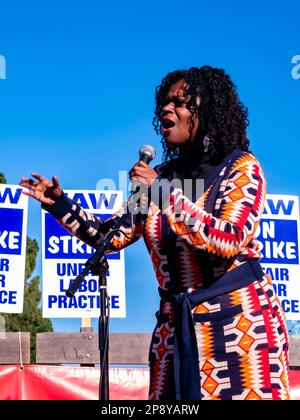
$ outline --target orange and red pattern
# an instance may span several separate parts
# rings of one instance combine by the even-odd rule
[[[112,242],[111,251],[121,250],[143,236],[149,252],[160,289],[173,290],[174,283],[171,273],[176,273],[177,290],[192,291],[203,286],[207,287],[225,273],[253,259],[259,259],[261,255],[255,235],[264,207],[266,187],[264,175],[259,163],[253,155],[243,151],[227,170],[226,166],[222,168],[217,178],[221,181],[217,193],[213,198],[213,211],[207,211],[207,202],[212,198],[213,184],[194,202],[188,199],[178,187],[174,189],[166,207],[162,212],[152,201],[148,214],[144,217],[137,216],[133,225],[129,219],[122,228],[127,235],[116,236]],[[202,322],[195,322],[201,381],[201,399],[289,399],[288,370],[288,339],[283,312],[268,275],[250,285],[207,301],[195,308],[193,313],[205,315]],[[174,398],[174,306],[165,301],[161,306],[150,349],[150,399],[159,400]],[[84,213],[77,205],[65,197],[49,211],[71,232],[92,246],[96,246],[120,215],[115,215],[107,222]],[[166,242],[171,239],[170,230],[173,236],[172,259],[166,248]]]

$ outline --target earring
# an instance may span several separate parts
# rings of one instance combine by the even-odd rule
[[[203,140],[204,150],[205,154],[206,153],[208,152],[208,148],[210,143],[210,139],[208,135],[206,135]]]

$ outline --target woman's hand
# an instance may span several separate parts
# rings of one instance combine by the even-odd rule
[[[40,175],[36,173],[32,173],[32,177],[36,179],[37,181],[25,177],[20,180],[19,185],[28,189],[30,191],[23,191],[23,194],[28,196],[34,198],[43,204],[48,205],[53,205],[56,201],[61,195],[63,191],[61,188],[57,177],[53,175],[52,182],[46,179]]]
[[[150,187],[155,179],[159,176],[158,175],[153,168],[149,167],[147,164],[142,161],[137,162],[130,171],[129,174],[131,180],[140,182]]]

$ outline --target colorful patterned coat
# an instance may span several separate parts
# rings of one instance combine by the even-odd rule
[[[147,216],[138,215],[133,226],[129,217],[122,227],[126,235],[114,236],[110,250],[120,250],[143,236],[153,264],[160,290],[175,293],[189,293],[203,288],[207,290],[226,273],[230,283],[229,272],[251,260],[256,262],[261,256],[258,243],[254,235],[259,223],[264,206],[266,188],[264,175],[259,163],[252,154],[236,150],[214,169],[205,182],[205,193],[194,202],[186,197],[180,188],[174,189],[166,206],[162,211],[152,201]],[[246,285],[213,297],[192,308],[200,374],[199,383],[193,386],[199,388],[200,399],[289,399],[288,370],[288,338],[284,315],[278,298],[274,292],[271,279],[267,274]],[[150,370],[150,384],[149,399],[158,400],[174,399],[178,394],[175,383],[177,365],[174,361],[174,345],[176,313],[172,301],[162,300],[149,352]],[[105,222],[85,212],[63,194],[54,205],[46,209],[57,218],[64,227],[91,246],[96,247],[121,215],[117,214]],[[158,172],[165,167],[160,165]]]

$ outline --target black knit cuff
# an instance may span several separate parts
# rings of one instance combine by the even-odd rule
[[[42,204],[42,208],[48,212],[52,215],[57,219],[61,219],[62,218],[68,213],[72,210],[72,205],[73,207],[74,203],[71,199],[67,197],[65,193],[63,192],[53,205],[45,206],[47,205]]]

